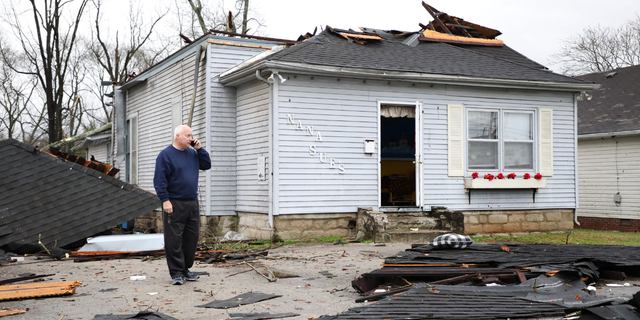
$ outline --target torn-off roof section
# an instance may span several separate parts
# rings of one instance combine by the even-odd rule
[[[4,250],[19,253],[28,253],[42,249],[38,245],[39,239],[48,248],[55,246],[61,247],[84,239],[142,215],[159,207],[160,202],[156,195],[119,180],[99,171],[68,161],[63,160],[12,139],[0,141],[0,231],[0,235],[0,245]]]
[[[458,43],[478,45],[489,46],[502,46],[505,44],[500,40],[494,39],[502,33],[500,31],[465,21],[463,19],[451,16],[434,8],[423,1],[422,5],[429,13],[433,19],[429,24],[425,25],[420,24],[423,29],[422,32],[423,36],[419,40],[428,41]]]
[[[591,100],[585,99],[578,102],[578,135],[605,133],[611,133],[640,130],[640,65],[603,72],[589,74],[577,77],[583,80],[592,81],[602,86],[598,89],[586,92],[592,96]]]

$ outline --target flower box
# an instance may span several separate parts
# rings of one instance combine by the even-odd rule
[[[546,188],[546,179],[544,178],[538,180],[534,179],[493,179],[495,180],[464,178],[464,185],[466,190],[471,189],[531,189]]]

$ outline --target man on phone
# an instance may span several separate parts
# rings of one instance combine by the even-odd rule
[[[199,278],[198,274],[188,271],[193,266],[199,234],[200,222],[198,195],[198,188],[199,170],[207,170],[211,168],[211,160],[209,154],[201,145],[200,141],[194,138],[191,129],[185,125],[181,125],[175,128],[173,144],[162,150],[157,157],[154,176],[154,185],[156,192],[162,203],[165,250],[167,262],[173,285],[184,285],[184,280],[195,281]]]

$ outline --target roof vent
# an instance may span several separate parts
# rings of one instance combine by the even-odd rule
[[[611,78],[617,74],[617,72],[611,72],[606,74],[606,78]]]

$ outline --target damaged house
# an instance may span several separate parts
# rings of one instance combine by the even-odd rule
[[[427,219],[418,230],[433,228],[475,234],[563,231],[572,229],[578,202],[576,167],[577,93],[595,88],[591,82],[555,74],[496,39],[501,32],[448,15],[422,3],[431,22],[412,32],[363,28],[358,31],[327,27],[316,35],[306,34],[296,42],[250,36],[228,37],[212,31],[126,83],[115,87],[117,163],[126,162],[127,181],[152,191],[155,159],[161,149],[172,143],[172,129],[180,123],[191,124],[194,134],[211,154],[213,167],[200,176],[200,204],[209,224],[223,231],[234,227],[251,237],[293,239],[353,235],[368,215],[378,214],[382,229],[388,221]]]

